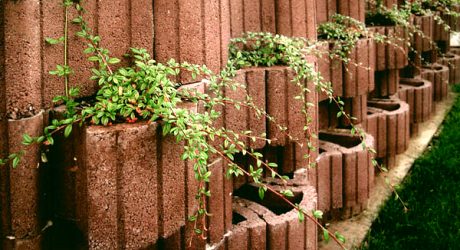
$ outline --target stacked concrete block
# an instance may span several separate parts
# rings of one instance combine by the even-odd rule
[[[329,21],[331,16],[336,13],[343,15],[348,16],[363,22],[365,21],[365,17],[366,1],[364,0],[330,0],[326,1],[317,1],[317,12],[316,10],[317,20],[318,24]]]
[[[410,120],[411,134],[417,134],[418,132],[419,124],[429,119],[431,115],[433,103],[432,84],[431,82],[420,78],[400,78],[400,85],[397,96],[400,100],[405,102],[409,105],[410,115]]]
[[[22,144],[22,134],[28,134],[31,136],[40,136],[43,129],[44,123],[43,111],[31,117],[18,120],[8,120],[7,129],[6,142],[9,147],[6,154],[17,154],[24,149],[24,154],[16,168],[13,168],[13,164],[2,166],[0,178],[0,187],[1,193],[0,197],[1,219],[1,237],[0,246],[4,249],[40,249],[41,239],[42,217],[40,213],[40,207],[41,187],[42,183],[40,175],[41,171],[40,148],[38,145],[27,147]]]
[[[444,55],[440,58],[439,63],[449,68],[449,83],[452,84],[456,84],[460,83],[460,56],[449,52]]]
[[[246,208],[259,216],[266,224],[266,236],[265,238],[266,244],[260,249],[317,249],[317,231],[315,222],[307,218],[302,222],[299,221],[297,210],[289,205],[274,193],[267,191],[263,200],[258,197],[257,186],[249,183],[243,190],[235,194],[240,198],[234,200],[238,205]],[[279,182],[271,182],[267,179],[267,183],[270,187],[279,192],[286,189],[290,189],[295,196],[289,198],[290,202],[297,203],[308,213],[316,209],[316,193],[314,188],[305,184],[306,178],[304,184],[294,183],[283,184]],[[262,235],[259,239],[250,238],[250,241],[265,239]],[[232,233],[230,231],[230,238]]]
[[[433,89],[432,95],[433,93],[433,101],[438,102],[443,100],[447,97],[449,81],[449,68],[437,63],[432,64],[428,65],[422,67],[421,77],[431,82]]]
[[[388,167],[393,167],[395,162],[396,155],[404,152],[408,147],[410,136],[410,118],[409,105],[406,103],[395,98],[396,99],[373,99],[368,102],[368,112],[369,114],[366,126],[366,131],[376,138],[376,148],[377,153],[376,158],[381,159],[384,164]]]
[[[231,33],[232,37],[239,37],[246,32],[267,32],[289,36],[304,37],[314,39],[316,36],[315,6],[317,1],[313,0],[281,0],[277,1],[273,0],[256,1],[244,0],[230,0],[231,26]]]
[[[441,18],[438,20],[434,20],[433,23],[433,40],[436,44],[435,50],[439,53],[443,53],[443,54],[447,52],[450,44],[450,31],[447,23],[449,18],[447,15],[441,12],[438,11],[433,14]]]
[[[366,208],[370,193],[374,184],[374,168],[371,162],[371,154],[361,145],[362,143],[359,137],[351,134],[350,130],[342,129],[322,130],[319,135],[320,141],[320,154],[317,160],[317,167],[310,169],[309,178],[310,183],[316,187],[318,192],[318,208],[324,211],[327,219],[341,219],[348,218],[361,212]],[[374,147],[374,139],[370,134],[366,134],[366,137],[363,142],[369,147]]]

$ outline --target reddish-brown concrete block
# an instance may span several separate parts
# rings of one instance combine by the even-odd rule
[[[459,17],[458,17],[451,15],[449,16],[447,16],[447,23],[451,29],[451,31],[456,32],[460,31],[460,22]],[[457,13],[460,12],[460,7],[458,4],[454,4],[451,8],[451,10],[457,12]]]
[[[388,97],[388,96],[396,94],[398,90],[399,84],[399,70],[395,69],[394,70],[376,71],[375,74],[375,82],[376,88],[375,86],[374,96],[379,97]]]
[[[442,57],[440,58],[439,63],[449,68],[449,83],[452,84],[456,84],[460,83],[460,56],[452,53],[447,53]]]
[[[333,43],[326,42],[320,48],[323,54],[318,59],[318,70],[325,82],[330,82],[332,89],[332,94],[335,96],[341,96],[343,92],[343,63],[339,60],[335,59],[331,59],[328,54],[328,51],[332,49]],[[325,91],[321,90],[319,97],[319,101],[322,101],[328,99],[328,96]]]
[[[233,212],[236,217],[230,233],[227,237],[227,250],[256,249],[265,249],[266,247],[267,227],[266,222],[261,219],[258,215],[251,210],[246,207],[247,201],[236,197],[233,201]]]
[[[318,193],[318,201],[326,213],[326,219],[335,219],[340,217],[344,218],[358,213],[367,206],[367,201],[373,186],[374,176],[374,170],[370,160],[371,154],[362,147],[359,137],[355,135],[351,135],[349,130],[326,130],[319,133],[320,143],[320,148],[322,152],[317,159],[318,165],[316,171],[309,170],[309,180],[316,179],[316,185]],[[372,136],[367,133],[365,141],[366,145],[370,147],[374,147],[374,140]],[[326,169],[320,169],[322,167]]]
[[[257,1],[241,0],[230,0],[231,26],[231,33],[232,37],[238,37],[245,32],[269,32],[289,36],[296,36],[316,39],[316,19],[314,18],[315,1],[309,0],[282,0],[278,1],[268,0]]]
[[[320,24],[328,21],[331,15],[338,12],[337,11],[337,5],[336,0],[327,0],[323,1],[317,1],[316,5],[316,9],[317,23]]]
[[[0,176],[2,185],[1,187],[2,193],[0,197],[1,219],[2,239],[0,242],[0,247],[12,246],[13,249],[24,249],[28,247],[32,249],[39,249],[41,243],[40,230],[42,225],[39,210],[39,200],[41,195],[40,174],[40,146],[34,145],[27,147],[22,144],[22,138],[23,134],[28,134],[31,136],[39,136],[43,129],[44,124],[43,111],[34,116],[18,120],[9,120],[8,125],[6,138],[9,148],[2,154],[12,154],[24,150],[25,152],[15,170],[11,164],[3,166],[2,173]],[[13,236],[12,240],[6,236]]]
[[[419,53],[428,51],[432,50],[433,32],[433,25],[434,19],[433,21],[433,16],[425,15],[427,16],[414,16],[414,24],[417,30],[412,39],[412,45],[416,51],[420,52]]]
[[[365,9],[366,5],[364,0],[336,0],[337,4],[337,13],[347,16],[349,16],[360,21],[360,22],[364,22],[365,20]]]
[[[375,59],[376,67],[376,71],[382,71],[392,69],[400,69],[408,65],[408,60],[408,45],[407,47],[408,36],[404,29],[400,27],[392,26],[378,26],[369,28],[372,32],[384,35],[392,42],[388,43],[376,43],[376,55]]]
[[[410,113],[411,133],[417,133],[417,124],[421,123],[429,119],[431,115],[433,102],[432,95],[432,85],[429,81],[419,78],[401,78],[400,83],[400,87],[398,92],[398,96],[400,100],[405,102],[409,104]]]
[[[368,101],[369,111],[371,113],[382,113],[383,116],[386,116],[386,119],[378,119],[377,122],[386,122],[386,124],[378,124],[377,127],[381,127],[386,126],[386,132],[383,136],[378,130],[372,129],[374,133],[377,131],[377,135],[373,134],[380,140],[379,136],[386,137],[386,147],[384,151],[378,151],[376,156],[390,159],[390,163],[396,155],[402,153],[407,149],[410,137],[410,119],[409,106],[407,103],[403,102],[396,98],[390,99],[372,99]],[[381,150],[384,148],[380,147],[375,150]],[[392,167],[391,163],[388,167]],[[381,116],[380,114],[375,116]]]
[[[252,68],[243,70],[246,75],[246,83],[248,95],[251,97],[254,104],[260,111],[265,111],[266,107],[266,80],[267,70],[263,68]],[[253,133],[253,135],[260,137],[264,133],[266,133],[266,118],[261,114],[258,115],[257,111],[253,109],[248,109],[249,115],[249,128]],[[250,140],[249,145],[253,148],[261,148],[265,146],[266,142],[262,140],[258,140],[254,141]]]
[[[450,46],[450,30],[449,32],[450,27],[448,25],[448,16],[441,12],[437,11],[433,14],[440,18],[440,20],[434,20],[433,23],[433,41],[436,42],[436,46],[439,48],[440,52],[445,53],[447,52]]]
[[[101,41],[101,46],[108,49],[111,53],[112,56],[122,59],[124,54],[129,53],[130,41],[130,35],[129,31],[130,27],[130,14],[129,12],[130,6],[129,2],[122,0],[115,0],[110,2],[104,1],[98,3],[98,13],[97,26],[99,35],[103,38]]]
[[[339,108],[336,103],[330,103],[328,99],[318,104],[319,112],[319,129],[334,128],[340,126],[345,127],[350,125],[350,121],[345,116],[341,116],[337,119],[337,113],[339,112]],[[358,124],[366,120],[367,112],[367,94],[352,98],[342,98],[343,103],[344,103],[343,107],[346,114],[354,118],[351,122]]]
[[[343,97],[355,97],[360,95],[365,94],[374,89],[374,66],[373,68],[375,57],[375,45],[372,39],[359,39],[355,47],[350,53],[350,60],[344,69],[343,92]]]
[[[311,227],[314,227],[314,223],[308,219],[300,223],[297,216],[297,211],[284,202],[277,196],[270,192],[266,192],[264,200],[260,200],[257,195],[257,188],[253,185],[248,185],[245,190],[238,194],[243,198],[249,200],[239,200],[245,203],[245,206],[257,214],[267,225],[266,249],[316,249],[316,230],[311,231]],[[294,195],[293,199],[306,211],[313,211],[316,207],[316,195],[314,189],[310,186],[291,186],[291,184],[287,186],[293,191]],[[278,192],[285,189],[286,187],[279,185],[271,184]]]
[[[287,82],[286,72],[284,68],[279,68],[268,71],[266,90],[267,94],[267,111],[269,115],[273,117],[275,122],[269,122],[268,127],[268,138],[272,140],[272,145],[284,145],[286,142],[286,138],[284,133],[280,129],[276,124],[280,124],[283,126],[287,126],[287,119],[286,115],[287,111],[287,105],[286,101],[287,99],[286,92],[288,81]]]
[[[41,54],[40,9],[40,1],[24,2],[20,2],[8,1],[3,4],[4,10],[4,59],[5,63],[4,67],[5,75],[5,92],[7,112],[10,118],[17,119],[37,114],[40,110],[42,105],[41,72]]]
[[[435,64],[428,65],[423,67],[421,77],[431,82],[433,89],[433,101],[437,102],[442,100],[446,98],[447,96],[449,80],[449,68],[440,64],[435,63]],[[433,107],[434,109],[434,104]]]

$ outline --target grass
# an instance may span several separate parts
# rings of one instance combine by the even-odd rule
[[[407,204],[409,210],[405,212],[401,203],[393,198],[388,201],[382,209],[378,217],[372,226],[366,240],[363,244],[362,249],[390,249],[394,250],[401,249],[426,249],[430,250],[441,249],[460,249],[460,98],[458,98],[443,124],[442,130],[438,138],[434,139],[429,148],[414,164],[411,171],[402,184],[399,193],[402,198]],[[460,93],[460,87],[456,86],[455,92]]]

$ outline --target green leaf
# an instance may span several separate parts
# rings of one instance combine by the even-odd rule
[[[61,41],[62,43],[63,37],[62,37],[58,39],[50,38],[45,38],[46,43],[50,44],[51,45],[59,44]]]
[[[108,61],[109,64],[116,64],[120,62],[121,60],[117,58],[110,58]]]
[[[18,165],[20,161],[20,160],[19,156],[16,156],[13,160],[13,168],[16,168]]]
[[[72,129],[72,124],[70,124],[66,126],[64,133],[64,135],[66,138],[69,137],[70,133],[71,135]]]
[[[41,155],[41,160],[43,163],[47,163],[48,161],[46,154],[42,152]]]
[[[258,192],[259,197],[262,201],[264,199],[265,191],[263,187],[259,187]]]
[[[292,191],[293,190],[289,190],[290,189],[286,190],[282,190],[281,193],[282,194],[287,197],[294,197],[294,195]]]
[[[305,216],[302,210],[298,210],[298,218],[300,222],[303,222],[305,220]]]
[[[335,232],[335,236],[340,242],[345,243],[346,241],[345,237],[341,234],[339,232]]]
[[[317,210],[313,212],[313,216],[317,219],[322,219],[323,215],[323,212],[319,210]]]
[[[330,237],[329,232],[327,229],[323,229],[323,236],[326,243],[328,243],[330,241]]]
[[[22,144],[27,145],[29,145],[33,143],[33,139],[27,134],[23,134],[23,139]]]

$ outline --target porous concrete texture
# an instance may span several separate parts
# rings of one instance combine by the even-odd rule
[[[375,71],[381,71],[395,69],[399,69],[403,68],[408,65],[408,57],[407,59],[409,49],[407,45],[408,40],[408,36],[407,32],[403,27],[395,26],[376,26],[368,28],[372,32],[386,36],[389,39],[390,43],[376,42]]]
[[[329,21],[332,14],[338,13],[342,15],[349,16],[362,22],[366,21],[365,20],[366,2],[365,0],[330,0],[326,1],[317,1],[317,8],[316,13],[318,25],[319,24]]]
[[[432,95],[433,93],[433,101],[437,102],[447,98],[449,79],[449,68],[438,63],[434,63],[429,65],[423,66],[422,70],[421,77],[431,82],[433,89]]]
[[[385,179],[388,178],[392,185],[397,185],[402,182],[412,166],[415,160],[423,153],[440,126],[445,116],[452,106],[456,96],[450,92],[447,99],[441,102],[435,103],[436,111],[430,119],[420,124],[420,129],[419,134],[412,138],[409,144],[407,151],[401,154],[396,157],[396,163],[394,168],[390,170],[388,174],[377,176],[375,182],[374,190],[370,195],[370,202],[367,210],[357,216],[344,221],[331,222],[327,228],[332,231],[340,231],[347,239],[345,246],[349,249],[353,249],[353,247],[359,247],[365,238],[373,222],[377,217],[380,210],[386,201],[393,193],[386,183]],[[319,243],[319,249],[324,250],[330,250],[338,248],[337,244],[331,242],[327,245],[324,241]]]
[[[414,24],[417,29],[417,31],[414,35],[412,39],[412,45],[415,50],[419,52],[425,52],[433,50],[434,24],[433,15],[426,15],[424,16],[414,16]]]
[[[381,115],[377,115],[377,119],[368,120],[366,131],[376,138],[379,144],[376,148],[377,152],[377,158],[382,158],[386,166],[390,168],[394,166],[394,160],[397,154],[403,153],[407,148],[410,137],[410,118],[409,105],[406,103],[396,98],[389,99],[370,99],[368,102],[368,113],[381,113]]]
[[[457,69],[460,69],[460,56],[453,53],[448,53],[443,55],[444,56],[440,58],[439,63],[449,68],[449,83],[452,84],[456,84],[460,83],[460,70]]]
[[[305,37],[312,39],[316,38],[316,21],[315,16],[316,0],[281,0],[277,1],[273,0],[256,1],[246,0],[230,0],[231,26],[231,33],[232,37],[239,37],[245,32],[269,32],[288,36]]]
[[[321,154],[318,159],[318,167],[310,169],[309,178],[310,182],[315,185],[318,191],[318,200],[330,219],[341,219],[351,217],[363,211],[367,206],[370,190],[372,190],[374,179],[374,172],[371,163],[371,155],[366,149],[362,147],[360,139],[357,135],[351,135],[350,131],[345,129],[321,130],[319,134]],[[374,147],[374,139],[371,135],[367,135],[364,142],[367,147]],[[340,186],[333,180],[340,178]],[[341,176],[333,176],[334,171],[337,174],[341,173]],[[332,152],[338,152],[340,155],[334,153]]]
[[[418,130],[419,124],[429,119],[432,113],[433,97],[432,91],[433,91],[431,82],[420,78],[400,78],[400,84],[397,96],[402,101],[406,102],[409,106],[410,114],[410,118],[411,134],[417,134]]]
[[[44,122],[43,110],[32,117],[19,120],[8,120],[8,130],[7,141],[9,148],[8,154],[18,153],[22,150],[26,151],[16,168],[13,168],[12,163],[2,168],[2,173],[0,181],[2,193],[0,197],[1,201],[0,205],[2,226],[1,237],[2,237],[0,246],[4,249],[40,249],[41,239],[41,234],[40,198],[42,194],[39,187],[44,184],[40,179],[40,167],[41,163],[40,156],[40,147],[36,145],[27,148],[22,143],[22,135],[26,133],[32,136],[39,136],[43,130]]]

